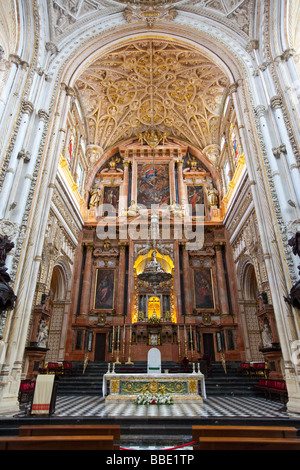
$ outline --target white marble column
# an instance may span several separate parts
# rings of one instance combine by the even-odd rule
[[[35,289],[39,269],[44,241],[44,237],[54,186],[62,141],[64,134],[59,131],[64,126],[72,92],[71,88],[63,84],[60,88],[54,121],[51,130],[49,147],[41,163],[40,172],[41,177],[32,202],[32,212],[34,216],[28,230],[19,264],[15,282],[15,292],[18,297],[7,333],[8,339],[8,346],[5,366],[2,371],[5,378],[0,386],[0,410],[15,406],[20,380],[23,358]]]
[[[4,182],[1,193],[2,194],[1,198],[2,200],[0,210],[0,219],[5,217],[9,209],[9,204],[12,202],[10,197],[13,190],[13,185],[15,177],[22,160],[22,157],[20,157],[20,152],[24,151],[23,147],[24,141],[28,127],[29,120],[31,115],[33,111],[33,104],[25,100],[22,104],[22,110],[23,114],[19,128],[16,140],[10,159],[9,166]]]

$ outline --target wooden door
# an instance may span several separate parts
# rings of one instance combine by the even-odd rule
[[[106,333],[98,333],[96,334],[95,353],[94,360],[97,361],[105,361],[106,341]]]
[[[214,341],[213,335],[212,333],[203,333],[203,340],[204,354],[209,356],[211,361],[215,361]]]

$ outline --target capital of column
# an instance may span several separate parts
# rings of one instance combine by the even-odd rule
[[[23,159],[25,163],[28,163],[30,161],[31,155],[29,151],[25,151],[24,149],[20,151],[17,156],[18,159]]]
[[[22,103],[21,109],[23,114],[28,114],[28,115],[32,113],[34,109],[34,105],[30,102],[26,100],[25,99]]]
[[[177,165],[177,166],[182,167],[183,165],[183,160],[181,159],[176,159],[175,162]]]
[[[65,83],[63,83],[65,82],[61,83],[61,88],[65,91],[67,96],[74,96],[75,92],[75,90],[71,87]]]
[[[282,106],[282,97],[280,95],[276,95],[270,98],[270,104],[273,109],[280,109]]]
[[[288,59],[296,54],[296,50],[292,48],[289,48],[285,50],[281,56],[283,60],[288,61]]]
[[[214,247],[216,252],[220,252],[222,248],[223,245],[224,247],[225,243],[223,242],[219,242],[215,243]]]
[[[125,253],[126,249],[126,248],[128,245],[128,243],[126,242],[119,242],[118,244],[120,253]]]
[[[93,243],[89,243],[87,242],[83,244],[85,247],[87,251],[88,252],[92,252],[95,246]]]
[[[259,48],[259,40],[255,39],[251,39],[248,43],[247,46],[247,50],[251,52],[251,51],[256,50]]]
[[[55,43],[51,42],[47,42],[45,45],[45,47],[47,52],[51,52],[51,54],[57,54],[58,50],[58,49]]]
[[[264,105],[258,105],[255,109],[255,113],[258,118],[264,117],[265,112],[266,110]]]
[[[272,151],[274,155],[276,158],[280,158],[280,157],[282,153],[286,154],[287,152],[285,144],[281,144],[280,146],[272,148]]]
[[[46,123],[49,119],[49,115],[45,110],[41,109],[38,112],[38,116],[40,120]]]
[[[130,160],[123,160],[123,164],[124,168],[129,168],[130,164],[131,164]]]
[[[229,87],[229,93],[232,94],[236,92],[237,92],[238,85],[235,81],[235,83],[232,83]]]
[[[14,54],[10,54],[9,57],[9,62],[15,64],[17,66],[21,65],[23,61],[22,60],[18,55]]]

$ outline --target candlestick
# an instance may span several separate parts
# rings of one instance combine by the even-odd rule
[[[132,334],[132,326],[130,326],[130,332],[129,345],[129,349],[128,362],[127,360],[126,364],[133,364],[135,363],[131,362],[131,350]]]
[[[123,334],[123,359],[125,362],[125,325],[124,323]]]
[[[115,328],[113,324],[113,328],[112,341],[112,362],[114,358],[114,350],[115,334]]]
[[[191,350],[192,362],[193,360],[193,334],[191,324],[190,327],[190,338]]]
[[[180,339],[180,333],[179,324],[178,326],[177,340],[178,344],[178,361],[180,364],[181,360],[181,354]]]
[[[118,325],[117,346],[117,355],[115,363],[117,364],[121,364],[119,360],[120,344],[120,325]]]

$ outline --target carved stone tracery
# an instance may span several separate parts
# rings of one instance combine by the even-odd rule
[[[161,40],[140,40],[122,46],[99,58],[83,72],[76,84],[87,119],[91,143],[104,150],[119,141],[133,136],[137,133],[146,131],[152,124],[153,113],[151,96],[154,92],[154,125],[161,131],[190,142],[198,148],[203,148],[217,142],[220,105],[228,80],[219,67],[201,53],[190,47]],[[151,89],[151,77],[153,71],[153,89]],[[150,64],[153,52],[153,65]]]

